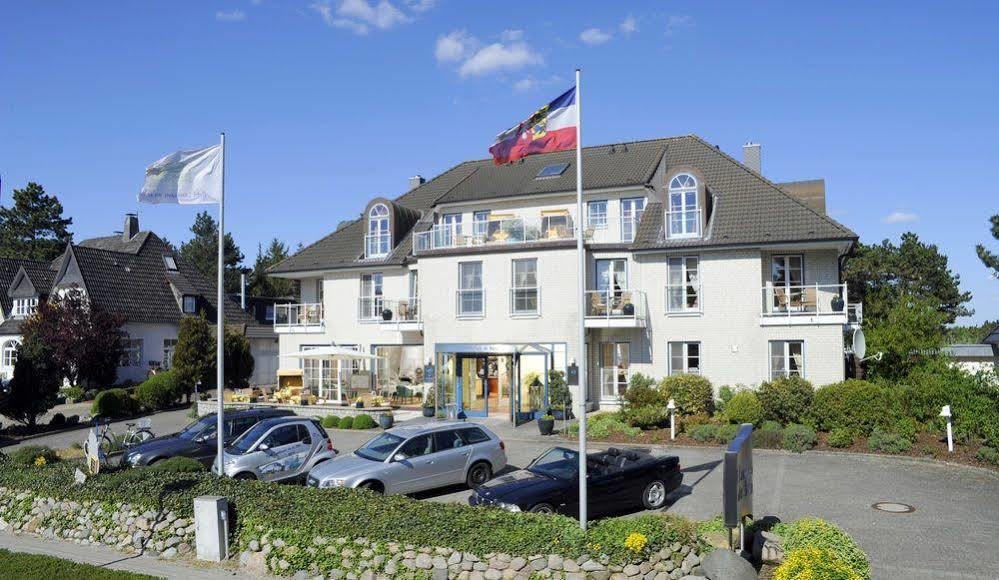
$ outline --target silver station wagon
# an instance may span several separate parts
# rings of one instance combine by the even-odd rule
[[[299,417],[278,417],[262,420],[248,430],[224,450],[223,458],[225,475],[238,479],[255,479],[265,481],[281,481],[304,477],[316,465],[334,458],[336,454],[329,436],[316,419]],[[217,459],[212,468],[213,473],[219,473]]]
[[[335,487],[364,488],[387,494],[406,494],[461,483],[473,488],[484,483],[507,465],[505,446],[498,436],[482,425],[459,422],[448,422],[398,427],[385,431],[367,442],[354,452],[317,466],[307,476],[307,485],[320,488]]]

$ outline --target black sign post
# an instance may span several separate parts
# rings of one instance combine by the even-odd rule
[[[732,547],[731,532],[737,526],[740,530],[740,551],[744,550],[744,518],[752,516],[753,509],[752,505],[753,489],[752,441],[753,425],[748,423],[740,426],[738,433],[725,452],[723,472],[723,512],[724,524],[729,529],[730,547]]]

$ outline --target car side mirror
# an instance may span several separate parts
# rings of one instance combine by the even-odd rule
[[[270,446],[266,443],[262,443],[258,445],[257,449],[260,451],[266,451],[270,449]]]
[[[406,460],[407,458],[406,454],[399,452],[401,453],[396,453],[393,457],[393,461],[397,462],[401,462]]]

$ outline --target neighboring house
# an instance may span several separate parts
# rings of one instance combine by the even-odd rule
[[[20,343],[19,324],[37,308],[37,303],[52,294],[79,287],[93,304],[124,316],[124,351],[118,371],[118,381],[143,381],[153,368],[170,369],[177,340],[180,320],[185,316],[203,314],[214,324],[217,306],[215,283],[199,272],[172,248],[152,232],[139,230],[138,216],[129,213],[122,233],[68,245],[64,253],[51,263],[29,262],[21,260],[0,260],[0,279],[4,322],[0,326],[0,347],[4,348],[0,373],[12,371],[16,350],[6,350],[7,345]],[[238,303],[226,300],[226,323],[241,329],[249,338],[256,365],[262,368],[274,368],[274,335],[271,327],[260,324],[240,309]],[[10,270],[16,273],[7,281]],[[275,382],[269,375],[265,382]]]
[[[999,366],[999,341],[991,343],[984,342],[980,344],[955,344],[944,346],[941,351],[950,358],[951,364],[967,372],[972,373],[987,371],[995,371]],[[993,332],[990,337],[998,333]]]
[[[394,199],[380,197],[370,200],[361,216],[270,269],[271,276],[301,280],[301,304],[277,306],[275,325],[282,355],[326,344],[350,345],[384,357],[370,370],[372,387],[391,392],[398,384],[423,383],[423,365],[431,362],[446,401],[470,415],[497,414],[524,419],[547,406],[546,371],[584,361],[577,338],[577,264],[574,226],[581,223],[586,239],[586,328],[588,383],[585,394],[590,407],[617,407],[633,372],[655,376],[699,372],[716,385],[757,384],[772,377],[796,373],[819,385],[844,379],[844,329],[859,323],[860,305],[848,305],[839,265],[858,240],[856,234],[826,215],[823,181],[776,184],[759,175],[759,145],[746,146],[752,167],[739,163],[696,135],[583,148],[584,216],[576,215],[574,151],[532,156],[500,167],[487,160],[464,162],[427,182],[413,177],[408,192]],[[325,389],[336,381],[335,368],[303,361],[306,384]]]
[[[230,299],[241,304],[243,310],[253,318],[258,324],[246,328],[247,335],[256,346],[255,359],[256,364],[251,382],[257,385],[268,385],[275,384],[279,358],[278,339],[277,335],[273,330],[277,305],[295,303],[295,298],[277,297],[245,296],[245,295],[230,295]]]

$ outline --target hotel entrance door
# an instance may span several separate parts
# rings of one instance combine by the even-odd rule
[[[513,380],[513,355],[458,354],[456,357],[458,385],[458,397],[461,409],[469,416],[485,416],[491,413],[496,414],[507,415],[511,414],[511,399]]]

